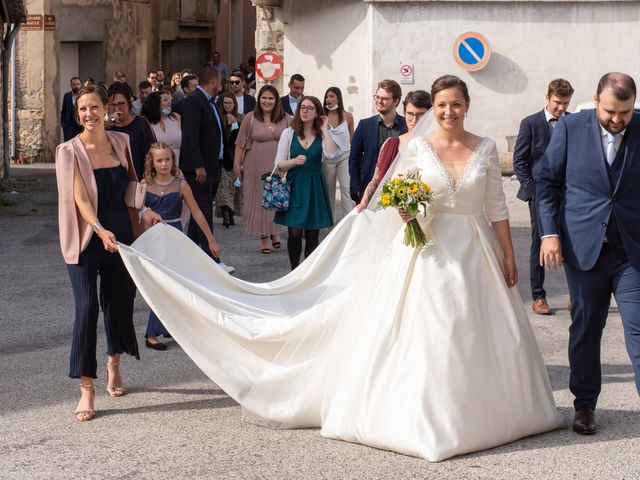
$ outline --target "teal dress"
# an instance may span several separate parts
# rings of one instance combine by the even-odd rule
[[[275,223],[294,228],[309,230],[317,230],[329,227],[333,225],[332,211],[326,181],[322,169],[322,139],[317,137],[306,151],[299,142],[298,137],[294,134],[291,144],[290,153],[290,158],[294,158],[299,155],[305,155],[307,159],[305,164],[296,166],[287,172],[286,179],[291,184],[290,201],[290,206],[288,210],[283,212],[277,212],[274,219]]]

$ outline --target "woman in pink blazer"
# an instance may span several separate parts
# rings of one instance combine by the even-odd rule
[[[118,253],[118,241],[129,245],[133,240],[132,226],[128,208],[123,199],[129,180],[128,170],[130,161],[129,140],[126,134],[105,131],[104,121],[108,102],[105,91],[99,87],[89,86],[79,90],[76,102],[78,121],[84,128],[83,133],[58,146],[56,153],[56,171],[59,200],[59,226],[61,247],[73,288],[75,303],[75,320],[70,359],[70,378],[80,378],[81,396],[75,415],[78,421],[89,421],[95,416],[95,392],[92,379],[97,378],[96,337],[99,308],[102,307],[107,341],[107,392],[112,398],[124,395],[119,368],[120,354],[125,353],[140,358],[132,319],[135,288]],[[149,210],[140,214],[147,226],[162,220]],[[98,290],[98,276],[101,284]]]

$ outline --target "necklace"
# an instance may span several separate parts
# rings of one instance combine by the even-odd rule
[[[164,184],[158,183],[155,177],[153,181],[156,186],[161,187],[159,192],[162,197],[165,193],[165,189],[172,184],[174,180],[172,180],[168,183]]]
[[[301,143],[304,148],[307,149],[315,139],[315,135],[311,134],[307,134],[304,139],[302,139]]]

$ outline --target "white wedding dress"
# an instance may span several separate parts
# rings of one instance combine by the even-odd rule
[[[560,427],[564,423],[555,406],[546,370],[518,290],[507,288],[502,272],[499,249],[489,222],[508,218],[495,144],[485,138],[473,154],[459,181],[454,183],[423,136],[410,141],[401,164],[394,171],[418,168],[435,193],[427,217],[418,217],[431,241],[425,249],[413,249],[402,245],[404,226],[394,209],[349,214],[296,270],[276,281],[260,284],[249,283],[229,276],[178,230],[160,224],[147,232],[130,247],[120,246],[120,252],[139,290],[185,352],[216,383],[242,406],[244,420],[275,428],[321,427],[321,435],[437,461],[459,454],[481,450]]]

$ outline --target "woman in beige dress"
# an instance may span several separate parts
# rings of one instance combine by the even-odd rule
[[[244,215],[245,231],[250,234],[259,235],[261,240],[260,253],[269,254],[272,248],[279,249],[281,245],[280,236],[281,226],[274,224],[274,211],[269,211],[262,208],[262,183],[261,178],[264,173],[272,171],[276,154],[279,139],[282,133],[289,125],[290,119],[283,110],[279,98],[279,94],[276,88],[270,85],[265,85],[260,90],[254,111],[247,113],[242,123],[236,142],[236,148],[234,160],[234,172],[237,177],[241,178],[244,201]]]

